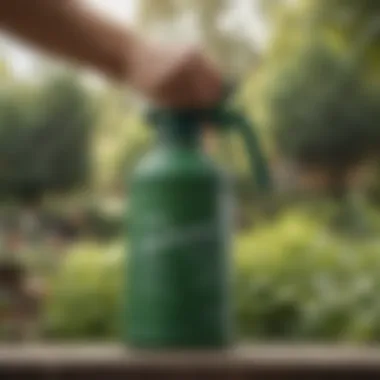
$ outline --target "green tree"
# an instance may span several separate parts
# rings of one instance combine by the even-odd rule
[[[283,69],[274,80],[272,88],[268,89],[267,98],[272,119],[272,126],[281,150],[289,157],[307,167],[320,167],[325,169],[331,177],[333,183],[339,188],[346,187],[346,181],[350,170],[362,161],[374,154],[380,141],[380,132],[377,126],[378,120],[376,98],[372,96],[355,73],[350,69],[347,61],[335,54],[326,46],[312,46],[295,58],[293,64]],[[343,84],[338,85],[341,79]]]
[[[371,10],[361,14],[355,7],[351,8],[353,20],[351,26],[356,22],[357,28],[347,28],[345,24],[341,25],[339,15],[345,14],[344,5],[348,6],[350,2],[338,1],[334,2],[312,1],[297,1],[293,7],[285,7],[277,20],[278,24],[273,36],[273,40],[258,74],[258,83],[253,83],[251,91],[261,123],[271,131],[281,155],[297,163],[309,172],[322,173],[331,194],[343,204],[343,219],[350,222],[359,215],[354,211],[354,218],[348,218],[347,214],[353,204],[347,198],[352,176],[367,159],[376,158],[380,139],[380,132],[377,124],[380,119],[378,88],[372,84],[374,72],[370,70],[372,62],[372,54],[377,50],[380,27],[375,23]]]
[[[24,85],[22,92],[20,84],[2,89],[0,96],[0,181],[3,192],[23,197],[39,197],[48,191],[67,190],[85,183],[89,170],[89,136],[94,119],[94,114],[89,96],[85,90],[80,84],[77,78],[64,75],[49,77],[42,83],[34,86]]]

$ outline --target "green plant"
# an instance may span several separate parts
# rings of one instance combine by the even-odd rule
[[[324,222],[329,214],[320,206],[319,214],[312,209],[288,210],[271,223],[256,226],[254,231],[245,232],[236,237],[234,258],[236,267],[235,300],[238,326],[241,339],[270,340],[309,340],[370,342],[380,340],[380,301],[378,297],[380,262],[380,239],[351,239],[332,233]],[[46,304],[46,338],[75,339],[117,339],[119,332],[121,290],[125,257],[121,245],[106,249],[96,246],[79,246],[69,255],[58,276],[53,282],[51,292]]]
[[[264,339],[358,341],[370,341],[380,339],[379,330],[380,305],[377,299],[377,290],[380,285],[377,274],[380,266],[379,254],[380,240],[367,241],[347,239],[333,234],[321,222],[311,219],[306,213],[296,212],[286,214],[273,225],[239,238],[237,245],[237,256],[238,276],[236,292],[239,323],[242,337]]]
[[[0,171],[1,195],[12,198],[36,201],[46,192],[69,190],[80,187],[87,183],[90,172],[90,138],[97,114],[94,110],[93,100],[89,93],[76,77],[64,74],[47,77],[42,83],[35,85],[19,82],[0,88]]]
[[[42,321],[44,334],[53,339],[106,339],[118,335],[120,301],[121,274],[123,255],[118,246],[110,247],[105,250],[98,246],[91,244],[85,243],[79,245],[67,256],[58,276],[53,279],[46,305],[45,314]]]

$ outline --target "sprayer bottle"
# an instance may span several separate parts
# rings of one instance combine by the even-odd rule
[[[149,349],[202,348],[223,348],[233,341],[233,309],[231,301],[231,281],[232,277],[231,242],[233,228],[231,207],[233,196],[230,182],[223,170],[215,165],[209,157],[202,152],[201,145],[202,124],[209,121],[223,129],[230,127],[240,128],[254,167],[257,182],[265,191],[270,184],[267,167],[252,129],[239,114],[228,109],[225,101],[211,110],[156,110],[150,113],[149,122],[154,127],[157,137],[156,146],[142,161],[135,171],[130,185],[129,204],[129,246],[126,279],[126,303],[125,340],[129,346]]]

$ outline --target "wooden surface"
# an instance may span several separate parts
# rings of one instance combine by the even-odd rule
[[[318,346],[259,346],[239,347],[223,352],[189,352],[163,353],[133,352],[120,346],[108,346],[104,345],[94,346],[73,345],[39,346],[0,346],[0,380],[25,379],[57,380],[116,379],[185,379],[234,379],[238,380],[253,379],[351,379],[380,379],[380,348],[373,348]]]

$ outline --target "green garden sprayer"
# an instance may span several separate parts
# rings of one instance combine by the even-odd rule
[[[230,293],[232,276],[231,241],[233,232],[232,213],[233,196],[231,182],[223,171],[202,151],[201,140],[203,124],[208,123],[223,131],[236,131],[240,133],[248,154],[258,188],[265,193],[271,191],[272,185],[268,165],[253,127],[247,119],[231,105],[231,89],[227,88],[226,95],[218,105],[209,110],[177,109],[153,109],[148,115],[149,124],[153,126],[157,135],[156,144],[138,166],[130,182],[129,205],[129,250],[126,280],[126,296],[128,303],[125,325],[125,341],[133,347],[154,349],[171,348],[211,348],[226,347],[233,339],[233,310]]]

